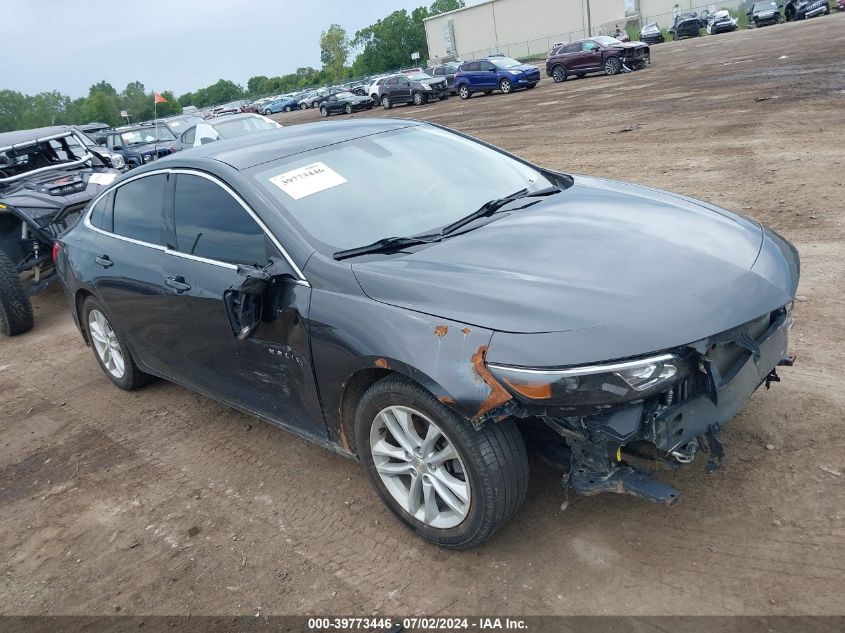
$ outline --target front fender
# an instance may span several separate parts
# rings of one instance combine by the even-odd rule
[[[312,297],[310,311],[310,331],[315,374],[326,420],[331,432],[338,433],[341,421],[340,410],[344,387],[352,376],[364,369],[381,368],[397,372],[421,384],[470,423],[479,425],[487,413],[511,399],[510,394],[501,387],[486,370],[484,362],[492,331],[377,302],[367,297],[315,290]]]

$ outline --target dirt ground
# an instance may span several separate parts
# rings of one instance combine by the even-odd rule
[[[528,497],[521,511],[489,544],[470,552],[452,553],[424,544],[398,524],[371,493],[357,464],[174,385],[160,381],[134,394],[120,391],[105,378],[76,331],[59,288],[35,298],[36,329],[0,344],[0,614],[643,614],[845,614],[845,250],[845,14],[805,22],[655,46],[649,69],[615,77],[596,76],[557,84],[546,78],[532,91],[392,109],[390,116],[423,118],[465,131],[554,169],[633,181],[692,195],[757,218],[789,237],[801,251],[803,272],[791,347],[799,360],[770,391],[760,390],[723,435],[728,456],[723,469],[707,477],[700,462],[666,478],[683,491],[682,502],[671,510],[617,494],[575,499],[564,513],[559,475],[535,463]],[[319,119],[309,111],[277,116],[287,125]],[[386,116],[381,108],[359,116]]]

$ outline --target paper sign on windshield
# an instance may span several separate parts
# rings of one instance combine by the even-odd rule
[[[271,182],[293,198],[297,200],[313,194],[349,182],[322,162],[316,162],[270,178]]]

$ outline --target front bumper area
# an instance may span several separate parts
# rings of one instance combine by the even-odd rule
[[[741,326],[687,346],[689,362],[694,368],[689,377],[655,398],[637,402],[603,413],[578,417],[557,417],[550,408],[541,419],[564,439],[568,450],[563,458],[559,452],[556,458],[567,470],[563,480],[564,487],[582,495],[592,495],[607,491],[628,494],[671,506],[680,498],[680,492],[652,477],[658,469],[674,469],[692,461],[699,452],[709,454],[707,472],[720,466],[724,453],[717,434],[748,401],[760,385],[780,381],[775,369],[780,365],[792,365],[793,358],[787,355],[788,331],[793,319],[788,309],[782,308]]]

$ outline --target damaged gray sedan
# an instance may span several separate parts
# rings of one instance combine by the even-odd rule
[[[627,493],[663,504],[674,504],[680,493],[651,475],[657,467],[685,465],[704,453],[711,469],[723,459],[719,433],[757,389],[778,380],[776,366],[792,362],[786,346],[799,273],[799,255],[786,240],[754,221],[699,201],[645,187],[551,171],[449,129],[413,121],[370,118],[335,124],[301,125],[209,144],[138,169],[102,193],[53,251],[72,313],[108,378],[124,390],[141,387],[150,374],[172,380],[360,461],[377,494],[402,522],[428,541],[450,548],[467,548],[484,542],[516,512],[526,495],[529,470],[526,446],[563,468],[563,489],[587,495],[603,492]]]

